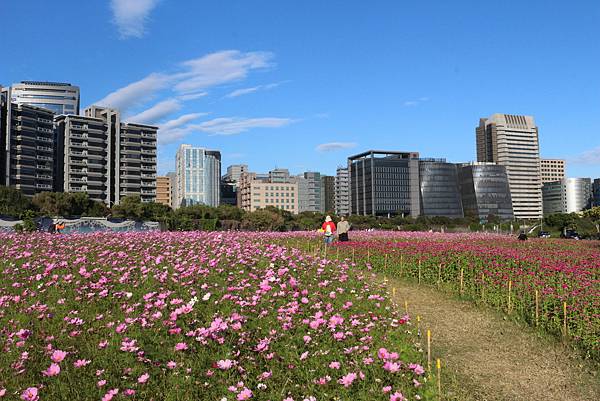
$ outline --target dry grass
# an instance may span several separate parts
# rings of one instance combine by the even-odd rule
[[[530,328],[509,320],[492,310],[480,308],[471,303],[455,299],[432,288],[398,280],[388,280],[388,286],[397,290],[395,301],[402,308],[407,299],[411,316],[421,315],[423,332],[429,328],[432,333],[432,345],[434,356],[441,358],[449,373],[444,375],[446,400],[506,401],[581,401],[600,400],[600,376],[592,365],[582,360],[566,346],[554,340],[541,336]]]

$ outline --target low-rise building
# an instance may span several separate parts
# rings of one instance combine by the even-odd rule
[[[545,183],[542,189],[545,215],[559,213],[578,213],[590,207],[592,203],[592,183],[590,178],[565,178],[559,181]]]
[[[552,182],[562,180],[565,176],[565,167],[566,163],[565,160],[559,159],[540,159],[540,168],[542,185],[547,182]]]
[[[171,207],[171,181],[170,177],[166,176],[156,176],[156,202]]]
[[[262,178],[255,173],[243,173],[238,184],[238,207],[247,211],[253,211],[271,206],[297,214],[299,209],[298,204],[298,183],[291,180],[288,173],[287,181],[282,180],[281,170],[269,175],[271,177],[275,177],[275,182],[270,178]]]

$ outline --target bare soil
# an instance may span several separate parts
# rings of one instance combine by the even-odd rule
[[[422,344],[426,347],[425,331],[430,328],[432,335],[432,348],[433,358],[441,358],[443,367],[442,379],[446,400],[507,401],[589,401],[600,400],[600,376],[595,366],[579,357],[574,351],[555,339],[544,337],[531,328],[506,318],[501,313],[475,305],[471,302],[458,300],[433,288],[391,278],[387,283],[392,294],[392,288],[396,288],[395,303],[402,309],[406,302],[414,323],[417,315],[421,316]]]

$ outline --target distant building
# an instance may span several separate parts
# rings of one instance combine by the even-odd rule
[[[50,110],[24,104],[11,103],[10,89],[6,88],[0,88],[0,185],[12,186],[22,191],[24,195],[31,196],[39,192],[52,191],[54,183],[53,173],[55,158],[54,152],[55,150],[53,124],[54,115]]]
[[[460,194],[456,164],[446,162],[445,159],[420,159],[419,164],[420,202],[420,215],[429,216],[442,216],[452,218],[463,218],[463,209]]]
[[[176,198],[177,200],[176,189],[177,177],[175,172],[169,172],[165,175],[169,178],[170,184],[170,204],[171,208],[175,208]]]
[[[271,206],[288,211],[294,214],[298,214],[298,182],[291,180],[287,172],[288,179],[284,182],[285,172],[288,170],[278,169],[269,173],[268,176],[248,172],[242,174],[238,186],[238,207],[247,211],[253,211]]]
[[[119,203],[124,196],[139,196],[143,202],[151,202],[156,200],[156,145],[158,127],[121,121],[120,113],[114,109],[92,106],[84,110],[84,116],[74,115],[60,115],[55,118],[56,144],[56,158],[54,190],[58,192],[83,192],[88,194],[91,199],[103,202],[110,206]]]
[[[237,206],[237,181],[234,181],[226,176],[221,177],[220,190],[221,191],[220,198],[220,204],[224,205],[228,205]]]
[[[335,212],[335,177],[331,176],[321,175],[321,198],[322,212]]]
[[[166,176],[156,176],[156,202],[171,207],[171,181],[170,177]]]
[[[384,216],[397,215],[408,215],[416,217],[420,214],[419,180],[419,169],[418,152],[404,152],[371,150],[348,158],[350,197],[350,210],[352,214]]]
[[[211,150],[199,147],[192,147],[191,145],[181,144],[176,155],[177,179],[176,188],[177,200],[176,198],[175,208],[197,204],[202,204],[215,207],[219,205],[220,199],[221,159],[221,155],[219,151]]]
[[[565,160],[559,159],[540,159],[540,168],[542,184],[549,182],[557,181],[562,180],[565,176]]]
[[[80,93],[79,88],[68,83],[50,82],[28,81],[23,81],[19,83],[11,85],[11,93],[10,100],[12,103],[29,105],[47,109],[57,115],[64,114],[79,114],[80,104]]]
[[[593,194],[593,206],[597,207],[600,206],[600,178],[596,178],[598,179],[594,179],[592,188]]]
[[[543,187],[544,211],[544,215],[559,213],[578,213],[590,207],[592,203],[592,182],[590,178],[565,178],[559,181],[545,183]]]
[[[348,168],[338,167],[336,171],[335,181],[334,186],[334,208],[336,215],[341,216],[348,216],[350,213],[350,198],[349,189]]]
[[[503,220],[511,220],[514,218],[511,195],[506,169],[504,166],[493,163],[479,162],[481,163],[471,163],[459,164],[457,167],[459,185],[464,213],[465,217],[473,217],[485,222],[489,216],[496,216]]]
[[[488,118],[481,118],[479,125],[476,129],[477,149],[477,158],[479,162],[493,162],[505,166],[511,191],[511,196],[515,218],[524,219],[537,219],[542,217],[542,202],[540,164],[538,134],[538,128],[535,124],[533,117],[529,116],[501,114],[495,114]]]
[[[297,182],[298,186],[298,213],[307,212],[323,212],[324,208],[322,202],[322,187],[321,176],[319,172],[306,172],[302,174],[294,177],[291,180]]]
[[[231,182],[238,182],[240,178],[243,173],[248,172],[248,165],[244,164],[239,164],[235,165],[231,165],[227,167],[227,171],[223,178]]]

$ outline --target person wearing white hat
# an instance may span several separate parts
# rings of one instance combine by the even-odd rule
[[[336,230],[336,226],[329,215],[325,217],[325,221],[322,225],[322,227],[321,227],[324,232],[325,244],[330,245],[333,241],[334,237],[334,233]]]

